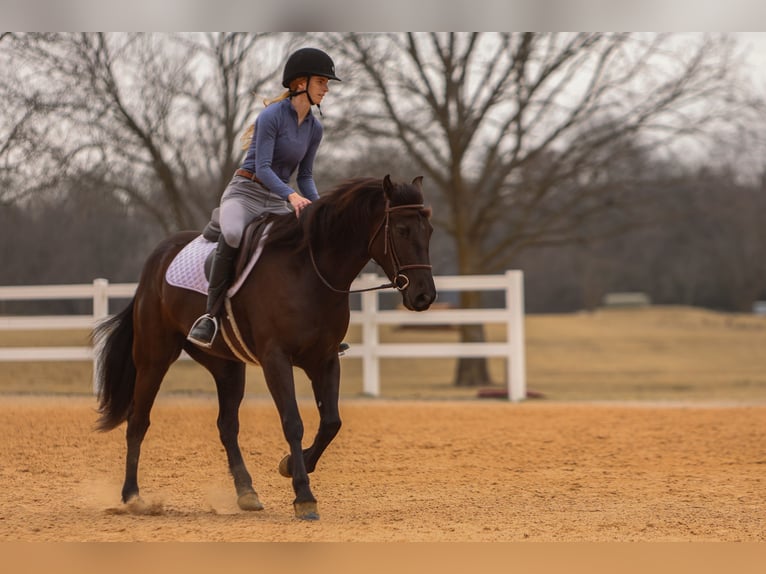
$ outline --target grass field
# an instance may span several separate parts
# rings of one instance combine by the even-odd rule
[[[604,309],[593,312],[561,315],[531,315],[526,318],[527,389],[543,394],[546,400],[608,400],[765,402],[766,395],[766,317],[723,313],[684,307],[649,307],[632,309]],[[459,388],[452,383],[456,359],[400,359],[381,361],[381,395],[388,398],[472,399],[477,396],[476,388]],[[91,392],[92,369],[90,363],[0,363],[0,393],[38,393],[87,394]],[[178,361],[171,369],[160,392],[214,393],[214,385],[206,371],[191,361]],[[87,332],[26,332],[0,332],[0,346],[79,346],[87,344]],[[432,330],[382,328],[381,340],[385,342],[457,341],[458,335],[454,329]],[[361,360],[342,358],[342,396],[347,397],[362,396]],[[248,366],[248,395],[265,396],[267,392],[260,369]],[[495,387],[504,387],[504,359],[491,359],[490,367]],[[301,371],[295,371],[299,396],[310,396],[310,386]],[[490,340],[503,341],[504,328],[491,325],[486,329]],[[359,341],[359,333],[352,328],[347,339],[352,344]]]

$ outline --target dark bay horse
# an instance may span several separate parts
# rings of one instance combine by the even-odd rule
[[[429,257],[430,209],[424,207],[420,176],[410,184],[394,184],[387,175],[383,180],[366,178],[349,181],[325,194],[302,213],[300,220],[291,214],[274,217],[266,245],[254,269],[229,302],[242,340],[262,366],[269,391],[278,410],[290,453],[279,463],[279,473],[292,478],[295,516],[304,519],[318,519],[316,500],[310,488],[308,475],[342,426],[338,408],[340,373],[338,346],[347,331],[350,315],[348,287],[371,258],[381,266],[409,310],[428,310],[436,295]],[[122,501],[140,506],[137,474],[141,445],[150,424],[150,412],[164,376],[183,350],[208,370],[215,380],[219,404],[218,427],[238,497],[238,505],[245,510],[263,509],[238,446],[239,408],[245,391],[245,365],[240,354],[233,353],[220,333],[210,350],[198,347],[186,340],[190,325],[204,311],[206,296],[168,284],[163,277],[170,263],[183,247],[198,236],[199,232],[181,232],[160,243],[145,263],[134,298],[124,310],[97,326],[92,334],[98,361],[99,411],[98,430],[108,431],[126,421],[127,456]],[[320,417],[317,434],[308,449],[301,448],[304,431],[294,389],[293,365],[303,369],[310,379]]]

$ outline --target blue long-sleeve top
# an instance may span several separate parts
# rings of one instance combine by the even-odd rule
[[[298,169],[297,184],[302,195],[312,201],[319,197],[313,177],[313,165],[316,153],[323,134],[323,129],[318,119],[310,112],[299,126],[297,114],[288,98],[268,106],[261,112],[255,122],[255,128],[250,146],[241,167],[255,174],[269,190],[286,200],[289,194],[294,191],[288,184],[294,172]]]

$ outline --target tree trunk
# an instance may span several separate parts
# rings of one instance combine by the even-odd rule
[[[470,387],[487,386],[492,384],[486,358],[459,358],[456,366],[454,384],[461,387]],[[464,343],[469,342],[485,342],[485,332],[483,324],[476,325],[460,325],[460,341]],[[461,308],[479,308],[481,296],[479,292],[461,292]]]

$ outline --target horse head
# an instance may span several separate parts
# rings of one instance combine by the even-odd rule
[[[383,188],[385,203],[381,221],[370,238],[368,251],[373,260],[381,266],[391,281],[402,294],[403,303],[408,310],[421,311],[428,309],[436,298],[436,293],[429,256],[429,245],[433,229],[429,221],[431,210],[423,204],[422,177],[416,177],[411,184],[394,184],[387,174],[383,180]]]

